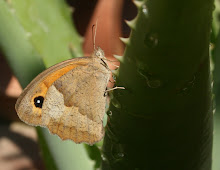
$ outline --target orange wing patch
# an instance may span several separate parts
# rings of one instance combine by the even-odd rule
[[[48,76],[37,86],[35,92],[36,90],[36,94],[32,97],[31,101],[34,101],[35,98],[39,96],[41,96],[45,98],[47,92],[49,87],[58,79],[69,71],[77,67],[78,66],[80,65],[76,64],[78,65],[74,64],[71,64],[71,65],[64,67],[58,70],[53,72]],[[32,103],[34,109],[39,109],[41,108],[36,108],[34,105],[34,103]]]
[[[48,89],[53,83],[55,81],[59,78],[65,74],[69,71],[77,67],[78,66],[80,65],[76,64],[78,65],[73,64],[68,66],[67,66],[56,71],[50,74],[51,75],[42,82],[44,85],[45,83],[45,85]]]

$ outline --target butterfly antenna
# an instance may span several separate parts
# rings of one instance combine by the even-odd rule
[[[93,34],[94,34],[93,28],[94,30],[95,25],[93,25],[92,28],[92,33],[93,45],[94,51],[95,49],[95,38]]]
[[[95,42],[97,29],[98,22],[98,18],[96,21],[96,25],[95,23],[92,27],[92,33],[93,45],[95,51]],[[95,26],[95,31],[94,29]],[[94,35],[93,36],[93,34],[94,34]]]

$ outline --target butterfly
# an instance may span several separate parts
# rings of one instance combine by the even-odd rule
[[[31,125],[38,126],[47,127],[52,134],[56,134],[63,140],[69,139],[74,141],[76,143],[81,143],[83,142],[91,145],[101,140],[104,136],[103,119],[105,111],[106,99],[105,93],[111,72],[105,60],[106,60],[103,49],[97,47],[94,51],[91,57],[83,57],[71,59],[60,63],[53,66],[44,71],[35,78],[23,91],[16,103],[15,108],[20,119],[26,123]]]

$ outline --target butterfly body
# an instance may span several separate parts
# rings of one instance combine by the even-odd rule
[[[77,143],[86,142],[84,143],[93,144],[101,140],[104,136],[103,121],[104,114],[105,112],[106,98],[104,94],[110,77],[110,72],[106,64],[102,59],[105,59],[104,54],[99,48],[91,57],[85,57],[77,58],[65,61],[51,67],[40,74],[26,87],[18,99],[15,107],[20,119],[26,123],[31,125],[47,127],[51,133],[56,134],[63,140],[70,139]]]

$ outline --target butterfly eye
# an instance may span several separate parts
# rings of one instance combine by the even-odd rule
[[[44,100],[44,97],[43,96],[39,96],[34,98],[34,103],[35,107],[42,108]]]
[[[101,53],[98,51],[97,50],[96,56],[99,57],[101,56]]]

